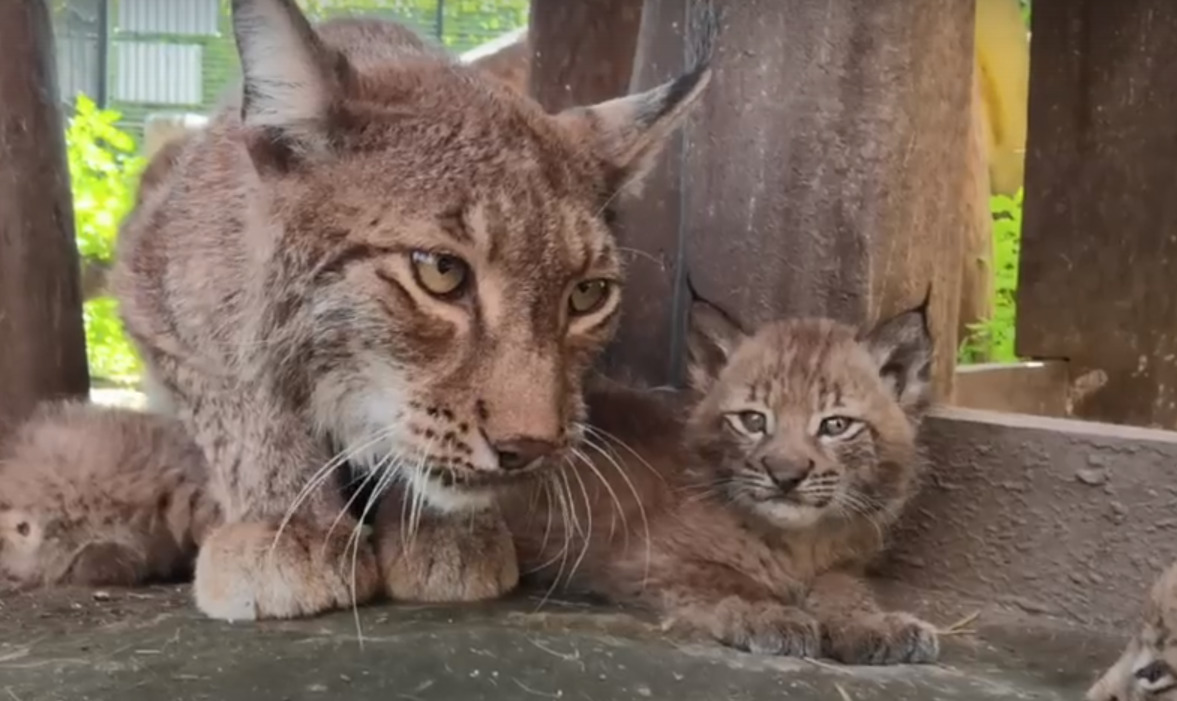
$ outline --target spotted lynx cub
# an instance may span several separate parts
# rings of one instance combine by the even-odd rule
[[[296,617],[365,601],[383,590],[403,599],[479,599],[501,595],[517,581],[516,558],[496,507],[493,487],[559,464],[579,440],[583,373],[614,331],[621,288],[621,260],[607,221],[616,195],[630,195],[709,80],[705,66],[648,92],[554,115],[509,88],[423,42],[399,24],[371,19],[335,20],[313,28],[292,0],[233,0],[233,25],[243,71],[241,99],[233,100],[175,154],[170,170],[123,226],[112,284],[126,325],[159,387],[211,464],[211,491],[228,520],[202,546],[195,572],[195,602],[206,615],[227,620]],[[347,459],[385,495],[375,512],[375,548],[351,539],[357,530],[328,474]],[[401,548],[402,503],[425,525],[416,538],[451,558],[413,556]]]
[[[207,496],[204,457],[178,424],[168,419],[130,410],[69,401],[45,403],[10,435],[0,453],[0,583],[18,587],[63,584],[88,585],[133,585],[156,580],[169,581],[188,577],[200,542],[219,517],[217,507]]]
[[[1155,582],[1143,607],[1142,626],[1126,647],[1121,656],[1089,690],[1085,701],[1177,701],[1177,647],[1172,636],[1177,627],[1177,563],[1173,563]]]
[[[574,468],[532,491],[510,515],[522,566],[543,582],[650,606],[673,626],[754,652],[807,656],[821,654],[844,662],[875,664],[935,661],[940,650],[934,627],[909,614],[882,610],[862,574],[863,567],[884,548],[886,531],[914,491],[920,466],[914,435],[930,398],[929,365],[933,350],[925,319],[926,303],[863,332],[823,318],[772,322],[749,336],[717,308],[698,300],[693,311],[690,376],[700,398],[686,418],[678,416],[667,395],[603,382],[589,394],[592,441]]]

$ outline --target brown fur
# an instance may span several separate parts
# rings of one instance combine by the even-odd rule
[[[207,615],[227,619],[287,617],[313,613],[376,596],[383,569],[384,590],[397,590],[405,570],[429,579],[428,567],[404,569],[403,552],[377,526],[375,553],[365,543],[314,562],[299,542],[323,538],[341,550],[356,527],[330,480],[315,481],[348,459],[380,494],[399,484],[432,513],[429,524],[492,509],[495,484],[522,479],[544,462],[533,458],[566,454],[580,438],[570,429],[583,414],[581,375],[614,330],[622,270],[608,220],[615,194],[629,195],[708,81],[704,67],[650,92],[552,116],[524,97],[422,42],[400,25],[378,20],[336,20],[313,29],[291,0],[234,0],[234,26],[243,67],[243,90],[182,150],[160,196],[147,198],[125,223],[112,284],[128,331],[174,410],[209,458],[212,492],[229,520],[202,551],[196,567],[195,601]],[[443,266],[468,272],[454,293],[431,292],[424,281]],[[575,315],[570,307],[572,295],[600,284],[600,304]],[[455,590],[434,592],[441,599],[462,599],[474,590],[455,582]],[[267,558],[252,557],[268,541]],[[339,586],[354,576],[351,593]]]
[[[701,397],[685,419],[675,411],[671,396],[603,382],[589,394],[592,455],[529,493],[509,512],[522,567],[549,583],[652,606],[667,623],[743,649],[790,655],[824,654],[849,663],[932,662],[939,653],[934,628],[908,614],[881,611],[861,574],[864,567],[884,547],[886,530],[914,491],[920,464],[913,439],[929,395],[928,367],[932,350],[923,307],[887,321],[865,336],[831,320],[796,320],[770,324],[747,337],[719,311],[699,301],[693,318],[692,378]],[[855,417],[843,440],[819,438],[814,434],[823,415]],[[766,435],[753,438],[739,428],[738,411],[755,410],[767,418]]]
[[[1126,647],[1121,656],[1097,681],[1087,693],[1085,701],[1177,701],[1177,648],[1173,634],[1177,629],[1177,563],[1173,563],[1154,583],[1143,606],[1141,627]]]
[[[217,506],[206,497],[204,459],[179,425],[170,420],[136,411],[70,402],[45,403],[12,436],[0,455],[0,578],[20,586],[67,584],[92,585],[130,585],[156,580],[172,580],[189,576],[199,543],[218,518]]]

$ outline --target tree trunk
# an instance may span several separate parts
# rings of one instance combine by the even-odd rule
[[[939,397],[951,397],[955,359],[961,271],[961,241],[969,206],[964,198],[973,52],[973,3],[936,0],[839,0],[817,4],[804,0],[749,0],[725,4],[714,62],[715,76],[703,104],[686,126],[681,160],[667,159],[643,199],[622,213],[624,245],[650,254],[662,262],[630,277],[620,345],[611,355],[612,371],[656,382],[681,380],[684,279],[688,271],[697,289],[750,325],[785,315],[826,315],[851,323],[870,322],[918,303],[932,283],[931,323],[938,349],[934,372]],[[650,86],[682,68],[684,26],[694,0],[647,0],[634,87]]]
[[[0,62],[0,191],[0,340],[0,432],[25,418],[38,401],[46,398],[87,396],[89,387],[79,285],[79,268],[61,114],[59,110],[50,15],[44,0],[0,0],[0,45],[5,46],[5,59]]]
[[[532,0],[529,29],[531,50],[530,94],[551,112],[583,104],[598,102],[624,94],[630,81],[642,7],[641,0]]]

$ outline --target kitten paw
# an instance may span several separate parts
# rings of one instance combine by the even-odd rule
[[[685,607],[674,613],[666,627],[684,627],[707,635],[725,645],[751,653],[795,657],[814,657],[820,652],[821,630],[818,622],[814,617],[798,608],[771,602],[752,602],[736,597],[730,597],[712,606],[701,605]]]
[[[276,541],[277,527],[269,523],[249,522],[227,524],[211,532],[202,546],[196,564],[194,589],[197,608],[210,617],[228,621],[299,618],[367,602],[379,593],[379,577],[371,547],[361,541],[353,551],[350,528],[339,527],[328,536],[323,531],[293,520],[285,527]]]
[[[387,595],[396,600],[433,603],[482,601],[496,599],[512,591],[519,582],[519,567],[512,539],[501,516],[495,511],[479,514],[424,514],[413,532],[402,530],[398,514],[395,522],[385,518],[376,526],[377,552]]]
[[[823,643],[823,653],[835,660],[846,664],[869,665],[924,664],[935,662],[939,658],[940,646],[936,630],[932,625],[909,614],[896,612],[874,614],[826,628]]]

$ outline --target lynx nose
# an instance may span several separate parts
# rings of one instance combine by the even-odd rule
[[[500,468],[507,471],[513,471],[526,467],[536,460],[552,453],[556,450],[557,446],[554,442],[532,438],[517,438],[494,443],[493,448],[497,457]]]
[[[797,460],[768,457],[763,457],[761,461],[762,465],[772,482],[784,493],[791,492],[807,477],[814,467],[814,462],[810,459],[801,459]]]

